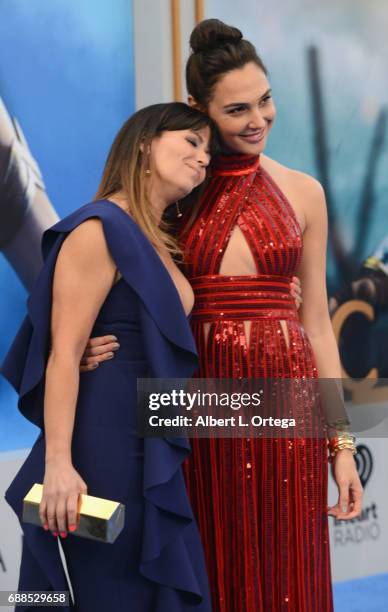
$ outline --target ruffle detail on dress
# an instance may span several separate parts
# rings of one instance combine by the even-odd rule
[[[188,378],[198,365],[195,344],[176,288],[167,270],[150,243],[135,223],[118,207],[107,200],[86,205],[45,232],[43,240],[44,266],[28,301],[28,313],[2,366],[2,373],[19,393],[19,409],[26,418],[43,429],[44,378],[50,340],[51,290],[56,258],[66,234],[88,218],[98,217],[102,222],[109,249],[124,279],[138,295],[142,336],[150,367],[150,375],[159,378]],[[158,585],[154,612],[187,611],[195,609],[199,612],[210,612],[211,608],[201,542],[188,498],[181,468],[182,463],[191,450],[187,440],[179,438],[161,439],[147,437],[144,441],[144,463],[143,486],[145,505],[142,548],[139,570],[144,577]],[[22,468],[7,492],[7,499],[20,518],[20,500],[24,497]],[[45,543],[41,538],[47,534],[37,527],[31,545],[37,558],[45,559]],[[48,577],[51,569],[44,562],[44,567]]]
[[[144,453],[144,484],[145,510],[144,527],[140,570],[145,577],[158,583],[193,595],[193,602],[202,602],[202,591],[193,564],[190,551],[185,540],[185,531],[193,522],[193,517],[188,498],[181,468],[181,464],[190,451],[181,444],[176,444],[172,440],[153,438],[144,440],[145,444]]]

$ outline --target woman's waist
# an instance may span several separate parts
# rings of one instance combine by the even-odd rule
[[[247,320],[266,319],[297,319],[297,313],[294,299],[291,294],[290,285],[291,280],[288,276],[272,275],[243,275],[237,276],[215,275],[196,276],[190,279],[195,295],[195,303],[192,315],[192,320],[239,319]]]
[[[146,354],[144,348],[144,343],[140,329],[138,324],[133,324],[129,322],[117,321],[110,322],[104,321],[97,321],[91,333],[91,337],[100,337],[115,336],[120,347],[114,352],[115,359],[126,360],[146,363]],[[108,337],[107,341],[112,342]]]

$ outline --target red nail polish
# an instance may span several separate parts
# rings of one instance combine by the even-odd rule
[[[52,534],[55,538],[56,537],[58,536],[58,532],[54,531],[56,532],[52,532]]]
[[[67,537],[67,533],[65,532],[60,532],[60,534],[61,538],[65,538]]]
[[[47,530],[49,529],[48,523],[45,523],[43,526],[44,529]]]
[[[72,532],[74,532],[77,528],[77,526],[75,525],[70,525],[69,527],[69,531]]]

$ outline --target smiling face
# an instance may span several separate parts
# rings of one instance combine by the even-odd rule
[[[210,137],[210,127],[205,127],[199,130],[187,130],[165,131],[151,142],[151,177],[152,193],[155,199],[163,200],[167,205],[186,196],[205,179],[206,169],[210,161],[209,145]]]
[[[225,152],[232,153],[256,155],[262,153],[265,147],[268,135],[276,115],[276,109],[272,99],[270,84],[262,69],[253,62],[249,62],[240,68],[229,71],[219,79],[214,87],[210,101],[206,110],[207,114],[214,120],[218,127]]]

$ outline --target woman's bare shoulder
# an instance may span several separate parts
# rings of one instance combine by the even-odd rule
[[[80,271],[83,270],[92,273],[93,269],[99,270],[113,268],[113,262],[105,237],[103,224],[99,218],[88,218],[72,230],[65,239],[60,249],[58,257],[57,265],[66,263],[71,265],[72,269]],[[74,263],[78,264],[74,267]]]
[[[304,196],[309,195],[313,197],[322,197],[324,192],[322,186],[318,180],[312,176],[308,174],[288,167],[265,155],[261,155],[261,163],[264,169],[276,180],[288,183],[293,190],[302,191]]]
[[[85,220],[74,228],[67,236],[64,242],[67,246],[71,245],[74,247],[81,247],[82,250],[89,251],[89,250],[93,251],[99,250],[104,243],[105,242],[104,237],[103,225],[100,219],[96,217],[92,217]]]

